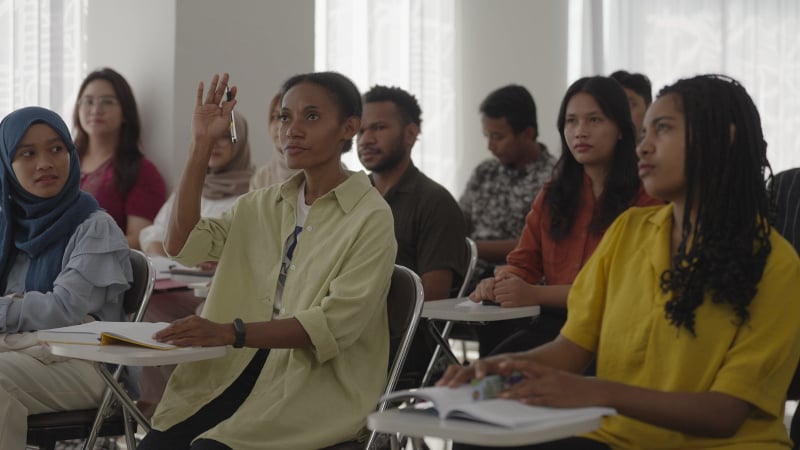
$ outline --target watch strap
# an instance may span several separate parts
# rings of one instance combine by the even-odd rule
[[[235,335],[235,340],[233,346],[235,348],[243,348],[245,344],[246,331],[244,322],[239,318],[234,318],[233,324]]]

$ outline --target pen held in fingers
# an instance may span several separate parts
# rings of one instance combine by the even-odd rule
[[[235,116],[232,110],[231,112],[230,131],[232,143],[236,144],[238,142],[238,138],[236,130]],[[226,101],[232,101],[233,97],[231,90],[226,86],[225,91],[226,97]]]

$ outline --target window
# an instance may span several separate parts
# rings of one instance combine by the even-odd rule
[[[0,0],[0,32],[4,36],[0,40],[0,112],[3,116],[20,107],[34,105],[42,106],[55,110],[69,123],[75,94],[82,79],[83,43],[81,30],[85,9],[85,0]]]
[[[570,30],[580,26],[584,36],[591,35],[591,40],[583,39],[570,43],[572,49],[580,54],[570,56],[570,83],[578,76],[599,73],[607,74],[619,69],[648,74],[653,84],[654,96],[660,88],[679,79],[703,73],[721,73],[739,80],[750,93],[760,112],[765,137],[768,143],[768,156],[774,172],[800,166],[800,136],[795,131],[800,125],[800,42],[797,31],[800,27],[800,3],[795,0],[679,0],[667,2],[659,0],[607,0],[601,3],[588,0],[570,0]],[[595,54],[602,49],[602,55]]]
[[[416,96],[422,109],[422,133],[412,152],[414,163],[425,173],[453,192],[459,192],[462,187],[456,185],[456,177],[453,169],[457,157],[455,130],[456,123],[455,104],[455,0],[316,0],[316,20],[315,69],[338,71],[352,79],[362,93],[375,84],[401,87]],[[362,169],[356,151],[351,151],[342,158],[350,169]]]

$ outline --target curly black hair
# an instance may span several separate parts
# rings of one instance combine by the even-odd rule
[[[421,128],[422,118],[421,119],[422,112],[420,106],[415,96],[399,87],[391,86],[375,85],[363,95],[363,103],[368,103],[389,101],[395,104],[398,111],[401,115],[402,121],[404,126],[412,122]]]
[[[672,297],[665,305],[666,318],[678,328],[684,327],[695,335],[695,310],[702,304],[707,293],[713,302],[730,304],[741,325],[749,319],[748,306],[756,294],[771,248],[770,241],[771,201],[765,185],[765,173],[772,174],[766,154],[767,145],[764,140],[759,113],[747,92],[737,81],[722,75],[702,75],[688,79],[683,79],[661,90],[657,98],[672,94],[685,117],[685,205],[681,240],[671,267],[661,275],[661,288],[664,293],[672,293]],[[690,220],[693,210],[697,213],[694,228]]]
[[[549,208],[551,215],[550,235],[557,242],[569,234],[576,219],[584,173],[583,167],[570,152],[564,132],[567,105],[572,97],[582,92],[592,96],[608,119],[618,126],[621,136],[616,145],[602,195],[598,200],[598,210],[589,225],[589,232],[599,236],[614,220],[632,204],[639,190],[640,184],[637,169],[637,158],[635,152],[635,129],[631,118],[629,104],[622,86],[616,81],[607,77],[596,76],[579,79],[569,87],[561,103],[557,123],[561,138],[562,148],[561,156],[556,164],[553,177],[545,192],[545,205]]]

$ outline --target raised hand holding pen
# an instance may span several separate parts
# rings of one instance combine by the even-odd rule
[[[231,141],[234,145],[238,142],[238,138],[237,133],[235,119],[235,114],[231,110],[230,119],[230,127]],[[233,95],[231,90],[226,86],[225,91],[226,99],[229,103],[233,99]]]
[[[214,143],[223,136],[230,126],[230,119],[236,99],[237,87],[230,88],[230,99],[225,98],[229,76],[226,72],[221,78],[216,73],[210,82],[206,94],[202,80],[198,85],[196,92],[196,99],[192,122],[192,138],[189,156],[182,176],[175,193],[175,198],[163,247],[169,255],[177,255],[185,244],[189,234],[200,218],[200,205],[203,185]]]
[[[231,120],[233,108],[236,102],[237,87],[229,88],[227,84],[229,76],[226,72],[221,78],[215,74],[210,82],[204,99],[204,83],[200,82],[197,89],[195,109],[192,124],[193,136],[194,140],[209,140],[214,141],[222,137],[231,125]],[[227,90],[229,94],[225,95]]]

